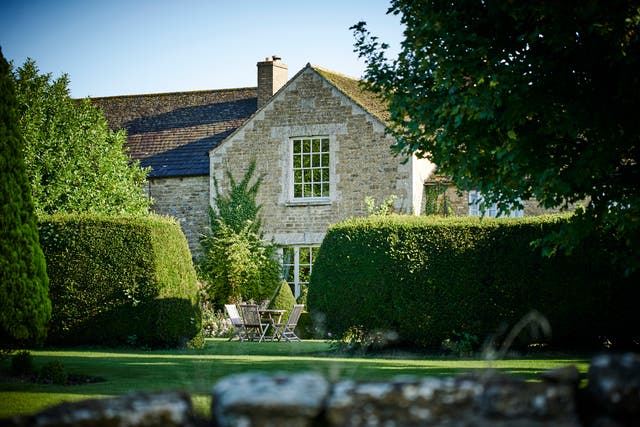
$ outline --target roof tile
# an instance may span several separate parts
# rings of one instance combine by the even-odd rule
[[[149,177],[189,176],[208,175],[209,171],[208,151],[216,146],[234,130],[247,120],[257,109],[257,88],[187,92],[93,98],[92,102],[102,109],[109,124],[112,129],[126,129],[128,137],[126,148],[130,157],[134,160],[139,160],[142,167],[151,166]]]

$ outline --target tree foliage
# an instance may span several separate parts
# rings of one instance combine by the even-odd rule
[[[216,209],[210,209],[211,233],[203,238],[201,242],[204,250],[203,256],[199,263],[200,274],[207,282],[207,292],[215,306],[220,307],[226,303],[232,302],[236,303],[245,300],[263,300],[271,297],[280,280],[280,265],[276,258],[276,247],[271,243],[264,241],[259,229],[261,222],[259,214],[261,206],[256,203],[256,196],[262,181],[259,177],[251,184],[255,170],[255,162],[251,162],[242,180],[237,182],[228,170],[226,174],[229,182],[228,192],[222,193],[218,181],[213,180],[217,196],[215,200]]]
[[[394,60],[387,57],[388,46],[370,34],[363,21],[353,26],[356,50],[367,62],[365,77],[368,87],[388,102],[391,114],[390,132],[398,139],[393,148],[397,153],[426,156],[461,189],[478,189],[490,203],[496,203],[503,210],[520,205],[522,199],[536,198],[545,208],[563,208],[586,201],[586,207],[576,213],[574,224],[555,236],[554,244],[570,249],[575,242],[601,232],[617,235],[620,246],[611,252],[622,267],[630,270],[640,267],[637,244],[640,240],[640,205],[639,178],[640,122],[637,116],[640,106],[640,6],[636,0],[598,1],[562,1],[548,0],[529,2],[466,0],[453,2],[432,0],[393,0],[388,13],[400,15],[405,31],[400,53]]]
[[[124,131],[111,131],[102,113],[88,99],[74,100],[69,97],[68,78],[65,74],[54,80],[50,74],[41,74],[34,61],[28,59],[24,65],[14,70],[13,75],[16,85],[20,128],[25,139],[25,160],[37,214],[63,212],[84,212],[108,214],[128,214],[147,213],[150,202],[143,192],[143,185],[146,178],[146,171],[141,169],[137,163],[131,163],[124,150],[126,135]]]
[[[0,347],[8,348],[12,346],[39,343],[43,341],[46,335],[45,327],[51,316],[51,305],[48,295],[48,280],[44,255],[40,246],[36,220],[23,157],[23,147],[24,143],[19,131],[16,112],[17,104],[9,65],[0,51],[0,225]]]

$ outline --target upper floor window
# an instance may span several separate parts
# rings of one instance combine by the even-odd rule
[[[523,217],[525,212],[521,209],[513,209],[506,213],[498,214],[498,209],[496,204],[487,204],[482,206],[484,199],[481,193],[475,190],[471,190],[468,197],[469,203],[469,216],[483,216],[482,208],[484,208],[484,216],[491,217]]]
[[[330,148],[329,138],[326,137],[292,138],[292,170],[293,181],[292,185],[293,195],[293,199],[328,199],[330,186]]]

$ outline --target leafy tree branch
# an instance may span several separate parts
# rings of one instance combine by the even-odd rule
[[[640,122],[637,117],[640,106],[640,9],[636,1],[548,1],[526,2],[462,0],[454,2],[393,0],[388,13],[399,15],[405,29],[400,54],[389,59],[387,46],[369,32],[364,21],[354,25],[355,50],[367,63],[365,78],[367,87],[388,103],[391,115],[389,130],[397,140],[394,150],[403,155],[415,154],[429,159],[462,190],[478,189],[489,203],[497,203],[499,209],[519,208],[522,200],[534,198],[544,207],[565,209],[583,202],[586,207],[577,211],[572,226],[546,240],[548,253],[560,249],[570,251],[578,241],[602,235],[613,235],[618,244],[611,248],[611,257],[620,267],[630,272],[639,268],[640,216]]]

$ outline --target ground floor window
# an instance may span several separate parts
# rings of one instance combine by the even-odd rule
[[[481,193],[475,190],[469,191],[469,216],[481,216],[483,212],[482,213],[481,204],[484,198]],[[498,209],[496,204],[492,204],[490,205],[484,206],[484,216],[491,217],[498,217]],[[499,215],[505,217],[523,217],[525,212],[521,209],[511,209],[508,213]]]
[[[297,301],[302,302],[306,301],[306,297],[313,264],[319,248],[319,246],[291,246],[283,248],[283,258],[284,278],[289,285]]]

